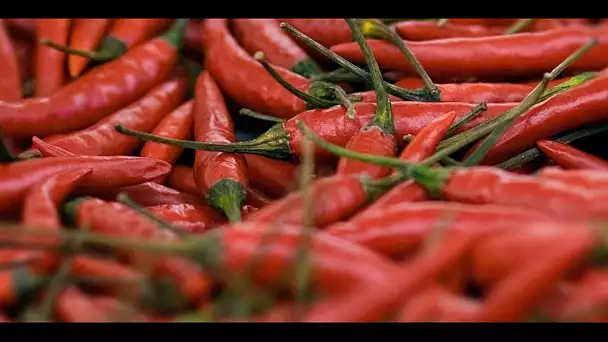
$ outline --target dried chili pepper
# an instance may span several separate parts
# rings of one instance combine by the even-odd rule
[[[125,238],[150,239],[165,241],[174,241],[180,238],[173,232],[159,227],[147,218],[119,203],[110,203],[95,199],[85,199],[81,198],[66,204],[65,210],[79,226],[87,226],[90,230],[101,234]],[[150,259],[149,255],[145,256],[140,253],[123,249],[119,252],[130,264],[135,265],[147,258],[151,264],[153,273],[167,277],[174,281],[189,300],[195,303],[208,294],[212,287],[211,279],[195,264],[183,258],[168,256],[161,256]],[[120,221],[116,221],[113,217],[120,217]]]
[[[34,135],[46,136],[51,134],[69,132],[92,125],[104,117],[130,104],[165,79],[176,65],[185,21],[177,20],[173,27],[160,37],[133,49],[120,58],[96,68],[64,87],[47,98],[37,98],[14,103],[0,102],[1,115],[0,124],[5,134],[10,137],[30,137]]]
[[[268,59],[268,61],[274,65],[287,69],[308,78],[321,72],[320,67],[285,33],[279,28],[279,22],[275,19],[251,19],[237,18],[232,21],[236,38],[243,48],[252,55],[258,51],[264,52]]]
[[[156,126],[151,133],[178,139],[187,139],[192,135],[193,123],[193,109],[194,101],[190,100],[181,105],[165,116]],[[145,143],[139,155],[145,157],[163,160],[173,165],[182,153],[183,149],[176,147],[154,143]]]
[[[97,49],[103,38],[111,26],[114,19],[102,18],[80,18],[74,20],[74,24],[69,41],[69,45],[70,49],[91,52]],[[68,55],[68,69],[70,76],[74,78],[80,75],[87,66],[89,59],[76,55]]]
[[[206,151],[197,151],[195,156],[194,179],[198,188],[206,197],[207,202],[214,208],[225,215],[232,221],[240,220],[241,207],[247,195],[246,190],[248,183],[245,160],[242,156]],[[197,80],[194,113],[194,128],[196,141],[231,144],[236,140],[231,118],[219,88],[209,73],[203,72]]]
[[[22,98],[21,80],[19,64],[16,53],[9,35],[6,29],[4,20],[3,18],[0,22],[0,69],[4,70],[0,83],[0,100],[5,101],[16,101]]]
[[[66,72],[65,66],[66,54],[63,52],[44,45],[39,45],[36,50],[36,57],[35,61],[36,65],[35,80],[35,95],[39,97],[51,95],[64,85]],[[39,41],[43,39],[49,40],[62,45],[67,45],[70,31],[71,19],[64,18],[62,19],[36,19],[36,36]]]
[[[602,159],[565,144],[554,141],[542,140],[537,143],[538,148],[545,154],[563,168],[570,169],[583,169],[604,170],[608,170],[608,163]]]
[[[538,75],[556,65],[591,37],[597,37],[600,43],[587,54],[572,65],[574,69],[594,70],[608,66],[608,60],[604,57],[608,48],[608,30],[602,28],[586,27],[572,27],[541,32],[487,37],[435,40],[424,42],[411,42],[407,44],[423,65],[431,77],[475,77],[488,79],[497,78]],[[394,70],[412,71],[411,67],[398,48],[387,42],[370,39],[369,43],[379,64],[383,68]],[[358,46],[353,42],[332,46],[332,51],[355,63],[364,63],[363,56]],[[506,62],[510,65],[507,71],[504,67]]]
[[[146,158],[117,156],[111,157],[72,156],[74,157],[63,157],[36,159],[0,165],[0,188],[4,189],[0,194],[1,212],[10,212],[16,210],[22,201],[27,190],[33,185],[58,172],[76,169],[89,168],[93,170],[91,174],[86,177],[81,184],[84,189],[103,189],[109,187],[122,187],[146,182],[167,174],[170,170],[170,165],[165,162]]]

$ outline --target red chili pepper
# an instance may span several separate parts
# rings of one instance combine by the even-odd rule
[[[541,220],[531,218],[526,225],[523,215],[519,219],[515,219],[513,226],[501,234],[493,234],[478,241],[473,248],[471,254],[471,274],[475,283],[485,288],[490,288],[511,274],[518,271],[523,263],[535,258],[547,249],[552,249],[555,243],[563,238],[564,225],[546,224]],[[572,229],[578,229],[582,227],[575,225]],[[504,208],[505,213],[512,208]]]
[[[201,192],[194,181],[193,172],[192,168],[180,165],[175,165],[167,178],[167,184],[171,187],[179,191],[199,196],[202,196]],[[257,208],[261,208],[273,201],[260,191],[251,187],[246,187],[247,197],[246,203]]]
[[[61,157],[36,159],[0,165],[0,186],[3,190],[0,194],[0,212],[9,212],[17,210],[22,201],[27,190],[33,185],[41,182],[57,172],[86,168],[93,169],[92,173],[83,180],[81,184],[83,189],[103,189],[113,187],[122,187],[146,182],[167,174],[170,170],[170,165],[164,162],[147,158],[118,156],[109,157],[72,156],[74,157]]]
[[[208,150],[232,153],[254,153],[278,159],[289,159],[299,155],[303,134],[297,127],[296,122],[301,121],[322,139],[343,147],[353,135],[371,122],[377,106],[372,103],[355,103],[356,116],[353,120],[345,116],[346,110],[341,105],[322,110],[309,110],[281,123],[277,124],[257,138],[249,141],[240,142],[233,144],[208,144],[193,142],[160,141],[152,136],[135,132],[119,127],[119,131],[131,135],[135,135],[144,140],[161,142],[173,144],[188,148]],[[432,120],[449,112],[454,111],[459,118],[472,110],[475,104],[455,103],[403,102],[392,102],[392,106],[395,128],[395,135],[399,137],[410,134],[415,135],[424,127],[428,125]],[[503,113],[512,108],[514,104],[509,103],[487,104],[487,110],[468,123],[459,127],[458,131],[464,131]],[[325,150],[315,146],[315,158],[334,158]]]
[[[88,277],[92,278],[99,277],[108,279],[117,280],[116,282],[106,282],[87,284],[87,285],[111,295],[122,296],[125,298],[135,298],[142,295],[141,290],[141,285],[144,280],[144,275],[140,272],[124,264],[115,261],[92,257],[84,255],[77,255],[72,259],[70,271],[70,275],[76,277]]]
[[[450,112],[433,120],[417,134],[401,153],[399,157],[403,161],[419,162],[431,156],[436,150],[437,146],[447,132],[454,121],[455,117],[455,112]],[[422,201],[429,197],[421,186],[412,181],[407,181],[397,185],[375,201],[365,209],[359,212],[350,220],[353,222],[358,222],[365,219],[367,215],[372,214],[378,210],[384,210],[399,203]]]
[[[101,43],[99,48],[94,54],[102,59],[109,60],[117,58],[130,49],[145,42],[149,39],[163,31],[171,23],[170,19],[132,18],[128,19],[121,18],[116,20],[113,24],[110,31]]]
[[[274,19],[237,19],[232,20],[235,37],[243,48],[252,55],[261,50],[265,55],[270,63],[292,71],[305,77],[309,77],[315,74],[319,74],[321,70],[314,60],[307,56],[306,52],[291,39],[291,37],[280,28],[278,20]]]
[[[103,311],[110,321],[115,322],[149,322],[150,318],[138,309],[117,298],[106,296],[95,296],[90,298],[91,301],[97,310]]]
[[[55,313],[59,321],[66,322],[107,322],[111,319],[103,311],[95,305],[90,296],[82,292],[76,287],[72,285],[62,290],[62,291],[57,298],[55,308]]]
[[[192,134],[193,124],[193,113],[192,113],[194,101],[192,100],[186,102],[165,116],[157,125],[152,132],[154,134],[179,139],[189,139]],[[183,149],[178,147],[171,146],[164,144],[152,143],[145,143],[139,155],[145,157],[163,160],[173,165],[182,153]],[[111,127],[112,131],[115,128]]]
[[[601,170],[565,170],[555,167],[547,167],[542,169],[537,173],[535,175],[540,178],[560,182],[568,186],[577,187],[589,192],[604,192],[608,191],[608,174]]]
[[[604,170],[608,170],[608,162],[604,161],[604,160],[565,144],[553,141],[541,140],[537,144],[540,150],[559,165],[567,169],[581,169]]]
[[[463,25],[473,25],[496,26],[505,26],[513,24],[516,19],[510,18],[491,18],[493,19],[485,18],[450,18],[448,22],[452,24]]]
[[[34,135],[46,136],[51,134],[69,132],[90,126],[106,116],[128,105],[141,97],[148,91],[165,79],[176,65],[184,22],[178,20],[171,30],[160,37],[133,49],[120,58],[98,67],[62,88],[49,97],[32,99],[15,103],[0,102],[0,125],[7,137],[30,137]]]
[[[79,226],[87,226],[93,232],[117,237],[139,239],[153,239],[163,241],[174,241],[180,239],[174,232],[159,227],[153,222],[122,204],[114,202],[110,203],[90,198],[92,199],[78,199],[66,205],[66,210],[74,219]],[[170,278],[178,285],[184,295],[194,303],[198,302],[211,291],[212,281],[197,265],[184,258],[171,256],[157,257],[150,259],[150,255],[146,255],[126,250],[120,250],[121,255],[132,265],[136,265],[144,259],[151,263],[153,273]]]
[[[185,76],[171,79],[156,86],[141,98],[130,105],[106,117],[91,127],[73,133],[52,141],[54,145],[78,155],[107,156],[118,155],[127,155],[133,152],[140,144],[139,140],[118,133],[114,128],[118,123],[144,131],[152,131],[159,122],[182,102],[187,92],[188,82]]]
[[[385,87],[382,75],[380,69],[373,56],[370,49],[365,40],[359,24],[346,19],[348,25],[352,31],[353,37],[361,47],[365,56],[365,60],[370,72],[377,99],[376,104],[376,111],[371,122],[351,137],[346,144],[346,148],[357,152],[366,153],[387,157],[394,156],[397,150],[397,143],[395,137],[395,128],[392,111],[392,108],[388,93]],[[355,174],[366,175],[373,179],[379,179],[389,174],[391,170],[389,168],[344,158],[339,161],[336,174]]]
[[[421,292],[410,300],[402,307],[395,320],[398,322],[462,322],[474,317],[479,314],[481,307],[481,303],[477,300],[472,299],[449,291],[444,287],[440,286],[433,286],[428,289]]]
[[[481,164],[494,164],[513,156],[527,148],[533,146],[537,141],[582,125],[599,121],[605,118],[604,108],[608,108],[608,69],[598,74],[596,78],[582,84],[556,96],[534,107],[518,118],[498,140],[489,151],[483,160]],[[593,54],[596,51],[595,47],[589,54]],[[583,58],[589,56],[584,54]]]
[[[404,39],[412,41],[423,41],[439,39],[452,38],[475,37],[482,37],[500,35],[504,32],[504,29],[499,27],[491,27],[476,25],[463,25],[448,23],[442,26],[438,26],[436,22],[428,21],[405,21],[394,24],[395,31]],[[339,43],[346,43],[346,40]]]
[[[92,52],[96,50],[108,30],[111,26],[114,19],[102,18],[87,18],[74,19],[74,26],[69,41],[70,41],[69,48],[83,51]],[[69,73],[72,78],[79,76],[86,67],[89,61],[87,58],[76,55],[68,55],[68,67]]]
[[[434,229],[445,221],[449,224],[450,231],[460,231],[472,235],[482,235],[489,232],[518,229],[531,221],[549,220],[548,216],[528,210],[490,205],[471,205],[452,203],[420,202],[422,203],[403,203],[387,207],[384,211],[376,210],[368,213],[364,216],[328,227],[327,232],[342,239],[358,244],[377,252],[392,257],[399,257],[416,251]]]
[[[343,19],[335,18],[318,18],[312,19],[295,18],[291,19],[279,19],[284,22],[285,22],[294,27],[320,44],[327,47],[343,43],[352,41],[351,30]]]
[[[19,66],[21,80],[28,80],[34,76],[34,59],[35,51],[34,45],[31,41],[17,37],[11,36],[12,43],[16,54]]]
[[[459,261],[470,248],[474,239],[466,235],[454,234],[443,238],[438,246],[417,256],[405,269],[395,271],[388,281],[380,283],[361,283],[351,291],[345,293],[341,296],[320,303],[312,307],[305,316],[304,321],[309,322],[364,322],[379,321],[385,318],[387,314],[391,313],[398,309],[399,305],[433,281],[435,277],[445,271],[455,262]]]
[[[252,186],[275,198],[279,198],[284,196],[295,189],[296,165],[287,162],[272,159],[258,155],[250,154],[245,154],[245,158],[247,163],[247,176]]]
[[[560,309],[559,319],[563,321],[594,322],[608,322],[608,312],[606,308],[608,297],[608,274],[605,269],[595,268],[588,271],[581,279],[577,281],[568,297],[563,304]]]
[[[208,41],[202,40],[205,48],[205,67],[217,82],[226,95],[240,104],[255,111],[271,114],[278,117],[289,118],[305,110],[306,103],[285,89],[270,76],[263,66],[242,49],[229,32],[227,19],[206,19],[202,25],[202,37],[209,37]],[[308,79],[280,67],[276,67],[278,73],[289,83],[298,89],[306,92],[310,83]]]
[[[228,274],[238,274],[251,269],[251,278],[262,286],[276,286],[293,267],[297,260],[296,256],[304,239],[309,239],[311,278],[314,288],[328,294],[338,294],[360,283],[375,284],[384,283],[389,280],[389,275],[398,269],[391,262],[368,250],[323,233],[312,233],[312,237],[299,226],[283,225],[274,232],[259,228],[260,223],[243,223],[220,229],[209,232],[205,240],[200,240],[202,244],[199,250],[209,250],[203,246],[222,246],[221,255],[209,255],[209,260],[203,258],[203,263],[212,263],[214,267],[223,267]],[[272,239],[265,236],[272,233]],[[250,266],[253,261],[257,267]]]
[[[589,52],[573,63],[572,68],[590,70],[600,69],[608,65],[608,30],[600,27],[571,27],[541,32],[485,37],[435,40],[423,42],[409,42],[408,45],[428,73],[430,77],[474,77],[489,79],[539,75],[557,65],[565,58],[586,42],[591,37],[597,37],[599,43]],[[370,40],[369,44],[381,68],[413,72],[412,68],[399,49],[391,43],[378,40]],[[364,58],[357,44],[346,43],[331,47],[332,51],[354,63],[364,63]],[[504,68],[507,63],[510,68]]]
[[[9,35],[6,29],[3,19],[0,19],[0,69],[4,71],[0,80],[0,100],[5,101],[16,101],[22,99],[22,93],[20,72],[19,63],[16,53]]]
[[[540,300],[545,293],[553,287],[556,282],[563,278],[565,274],[583,260],[593,247],[596,241],[590,229],[579,229],[564,230],[561,239],[553,243],[550,248],[544,249],[544,253],[540,253],[523,264],[518,272],[513,273],[497,285],[490,293],[485,300],[479,316],[479,320],[497,322],[511,322],[523,319],[525,314]]]
[[[38,45],[36,49],[36,56],[35,95],[39,97],[51,95],[64,85],[66,72],[65,67],[66,56],[64,52],[44,45]],[[67,45],[71,23],[71,19],[36,19],[36,37],[39,41],[42,39],[46,39],[62,45]]]
[[[535,19],[531,26],[530,27],[530,31],[534,32],[538,32],[543,31],[555,29],[562,28],[565,26],[563,22],[559,19],[548,18],[545,18],[541,19]]]
[[[462,83],[460,84],[436,84],[440,92],[440,96],[441,102],[462,102],[475,103],[486,102],[490,103],[513,102],[521,102],[532,90],[536,85],[529,85],[513,83]],[[411,87],[413,82],[409,77],[407,79],[397,82],[396,85],[403,88],[416,89]]]
[[[155,215],[177,227],[189,233],[199,234],[207,231],[225,223],[225,220],[207,206],[202,205],[184,204],[165,204],[147,207],[145,208]]]
[[[215,209],[224,214],[232,221],[240,220],[241,207],[247,195],[246,190],[248,183],[245,160],[242,156],[230,154],[206,151],[196,151],[194,169],[194,180],[201,193],[205,194],[207,202]],[[199,76],[196,85],[194,115],[194,136],[197,141],[213,143],[224,143],[229,144],[236,141],[233,124],[221,92],[210,74],[205,71]]]

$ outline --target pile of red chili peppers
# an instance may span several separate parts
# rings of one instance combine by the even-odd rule
[[[602,146],[608,136],[608,23],[607,19],[127,19],[12,19],[0,19],[0,252],[0,322],[383,322],[607,322],[608,314],[608,154]]]

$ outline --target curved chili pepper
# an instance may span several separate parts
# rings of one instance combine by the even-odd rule
[[[397,322],[462,322],[478,315],[481,309],[482,305],[480,301],[460,295],[454,293],[441,286],[433,286],[421,292],[406,303],[400,310],[395,320]]]
[[[238,274],[248,270],[252,272],[251,277],[259,284],[265,286],[276,286],[292,268],[297,260],[296,256],[304,238],[309,239],[311,276],[313,285],[324,293],[335,294],[362,283],[373,284],[383,283],[389,280],[389,275],[398,269],[391,262],[368,250],[323,233],[315,233],[311,236],[299,226],[284,224],[274,233],[260,228],[258,223],[240,223],[225,229],[219,229],[209,232],[204,239],[195,242],[198,251],[211,251],[210,246],[222,246],[219,255],[206,254],[200,259],[208,268],[224,270],[230,274]],[[266,234],[273,234],[273,239],[265,238]],[[248,266],[254,261],[255,267]]]
[[[571,68],[590,70],[600,69],[608,65],[608,32],[605,28],[585,27],[573,27],[547,31],[489,37],[446,39],[422,42],[409,42],[409,46],[431,77],[476,77],[484,79],[539,75],[552,68],[582,45],[591,37],[597,37],[599,42],[594,48],[575,62]],[[411,67],[399,49],[389,42],[374,40],[370,40],[369,44],[381,68],[394,70],[413,71]],[[347,43],[331,47],[332,51],[354,63],[364,63],[364,58],[357,44]],[[505,69],[505,62],[511,67]]]
[[[244,49],[252,55],[259,51],[263,51],[271,64],[290,70],[307,78],[321,72],[320,67],[311,58],[307,56],[306,52],[295,43],[279,26],[279,22],[275,19],[232,19],[235,37]]]
[[[608,69],[598,74],[596,78],[555,96],[547,101],[532,108],[526,113],[517,119],[498,140],[483,159],[482,164],[496,164],[534,145],[537,141],[582,125],[599,121],[605,118],[604,108],[608,108]],[[597,50],[593,49],[591,54]]]
[[[387,256],[396,257],[414,252],[423,243],[425,239],[442,220],[450,219],[449,229],[473,235],[480,235],[495,231],[518,229],[531,221],[539,221],[549,219],[546,215],[528,210],[491,205],[471,205],[452,203],[419,202],[421,203],[402,203],[380,210],[371,211],[352,220],[336,224],[327,228],[327,232],[342,239],[355,243]]]
[[[0,102],[0,126],[8,137],[30,137],[34,135],[46,136],[51,134],[69,132],[90,126],[105,116],[123,108],[139,98],[167,77],[177,63],[184,22],[179,20],[168,32],[159,37],[129,51],[119,59],[100,66],[60,89],[48,98],[37,98],[14,103]]]
[[[351,29],[353,37],[360,46],[365,56],[365,60],[372,76],[372,81],[377,99],[376,104],[376,111],[371,122],[351,137],[346,144],[346,148],[351,150],[383,156],[394,156],[397,149],[397,143],[395,137],[395,127],[393,117],[391,104],[387,90],[384,86],[381,72],[366,42],[358,22],[350,19],[346,19],[347,24]],[[377,179],[389,174],[391,170],[388,168],[349,159],[341,158],[338,164],[336,174],[361,174],[366,175],[373,179]]]
[[[200,196],[202,195],[194,180],[193,169],[182,165],[175,165],[167,177],[167,184],[176,190],[195,195]],[[272,200],[268,198],[265,194],[258,190],[249,186],[246,188],[247,194],[246,203],[259,209],[269,204]]]
[[[202,25],[202,37],[212,37],[208,41],[202,40],[205,48],[205,67],[228,96],[244,107],[257,111],[274,115],[278,117],[289,118],[305,110],[306,106],[305,102],[290,93],[274,80],[260,64],[241,48],[229,32],[227,19],[206,19]],[[277,67],[277,72],[286,80],[296,88],[305,92],[308,88],[310,83],[308,79],[282,68]]]
[[[381,283],[361,283],[356,287],[340,296],[319,303],[309,309],[304,318],[304,322],[366,322],[379,321],[399,308],[399,305],[433,281],[435,277],[445,271],[455,262],[459,261],[470,248],[475,239],[467,235],[455,234],[445,236],[436,247],[425,253],[419,255],[405,268],[394,272],[388,281]],[[365,297],[365,301],[360,300]]]
[[[36,53],[35,95],[39,97],[44,96],[49,96],[62,87],[65,82],[65,62],[66,56],[64,52],[40,44],[37,46]],[[36,19],[36,36],[38,40],[44,39],[49,40],[62,45],[67,45],[71,23],[71,19]]]
[[[586,153],[568,145],[553,141],[543,140],[536,143],[540,150],[559,165],[567,169],[581,169],[604,170],[608,170],[608,163],[602,159]]]
[[[309,110],[274,126],[257,138],[252,140],[230,144],[209,144],[161,139],[152,135],[136,132],[120,126],[116,128],[124,134],[136,136],[143,140],[160,142],[188,148],[234,153],[254,153],[278,159],[291,159],[299,154],[303,135],[297,127],[296,122],[301,121],[321,138],[337,145],[344,146],[353,135],[371,122],[377,106],[372,103],[355,103],[356,117],[352,119],[345,116],[346,111],[341,105],[322,110]],[[410,134],[415,135],[432,120],[449,112],[454,111],[459,118],[475,108],[475,104],[454,103],[407,102],[392,102],[392,107],[395,129],[395,135],[400,137]],[[510,103],[499,104],[487,104],[487,111],[478,116],[473,120],[460,127],[457,131],[464,131],[503,113],[515,105]],[[328,152],[315,146],[315,158],[327,158],[331,156]]]
[[[101,42],[104,36],[111,26],[114,19],[102,18],[82,18],[74,20],[74,26],[71,33],[69,46],[71,49],[90,52],[95,51]],[[68,70],[71,77],[74,78],[80,75],[87,66],[89,60],[84,57],[72,54],[68,56]]]
[[[12,42],[5,26],[4,19],[0,19],[0,69],[4,71],[0,80],[0,100],[5,101],[16,101],[22,99],[21,81],[19,63]]]
[[[106,322],[110,321],[110,317],[105,314],[102,310],[95,305],[90,296],[82,292],[76,286],[72,285],[62,290],[62,291],[57,298],[55,310],[55,313],[60,322]]]
[[[242,156],[206,151],[197,151],[195,156],[194,173],[194,179],[199,190],[204,194],[209,205],[225,215],[232,221],[240,220],[241,207],[247,196],[246,189],[248,183],[245,160]],[[204,71],[197,80],[195,97],[194,118],[194,136],[197,141],[213,143],[233,143],[236,139],[231,118],[219,88],[210,74]]]
[[[405,21],[394,24],[395,31],[404,39],[412,41],[423,41],[450,38],[477,37],[484,37],[488,36],[499,35],[503,33],[504,29],[497,27],[491,27],[476,25],[461,25],[449,23],[439,27],[436,22],[426,21]],[[345,43],[346,41],[339,43]]]
[[[80,183],[84,189],[103,189],[109,187],[122,187],[146,182],[167,174],[170,170],[170,165],[165,162],[147,158],[118,156],[109,157],[74,156],[72,157],[60,157],[36,159],[0,165],[0,186],[3,190],[0,194],[0,212],[8,212],[16,210],[23,200],[23,196],[31,186],[58,172],[76,169],[89,168],[94,171]]]
[[[66,204],[66,211],[79,226],[87,226],[92,232],[119,237],[141,239],[152,239],[164,241],[174,241],[180,239],[174,232],[159,227],[153,222],[122,204],[114,202],[110,203],[91,198],[92,199],[78,199]],[[194,303],[198,302],[201,298],[209,294],[212,286],[212,281],[197,265],[183,258],[168,256],[152,258],[152,273],[167,277],[175,282],[186,296]],[[119,250],[121,254],[127,259],[129,264],[137,265],[143,256],[141,253],[125,250]],[[116,217],[121,218],[117,222]]]
[[[105,156],[120,155],[127,155],[131,153],[140,145],[140,141],[117,133],[114,128],[118,123],[144,131],[152,131],[160,121],[180,104],[186,95],[189,81],[184,77],[171,79],[156,86],[141,98],[128,106],[106,117],[93,126],[64,136],[53,141],[53,145],[79,155]]]
[[[177,139],[187,139],[192,135],[193,123],[193,109],[194,101],[190,100],[175,109],[158,122],[152,133]],[[140,156],[162,160],[174,165],[184,149],[163,144],[153,143],[145,143],[140,153]]]
[[[225,220],[218,215],[210,208],[206,206],[189,204],[183,203],[185,204],[165,204],[147,207],[145,208],[155,215],[164,220],[189,233],[199,234],[207,231],[225,223]]]
[[[244,154],[247,164],[247,176],[251,185],[274,198],[279,198],[285,196],[295,188],[296,182],[296,165],[283,161],[271,159],[263,156],[251,154]]]
[[[542,297],[546,292],[570,270],[585,258],[587,254],[593,247],[596,241],[590,229],[580,229],[564,230],[561,239],[553,243],[552,248],[544,249],[544,253],[537,255],[523,264],[518,272],[515,272],[501,282],[490,293],[485,300],[478,317],[480,321],[507,322],[522,320],[524,316]]]

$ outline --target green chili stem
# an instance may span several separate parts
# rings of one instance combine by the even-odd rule
[[[266,60],[263,52],[259,51],[254,54],[254,57],[278,83],[291,93],[309,104],[315,107],[322,108],[327,108],[338,104],[334,101],[329,101],[312,95],[298,89],[285,80]]]
[[[519,19],[513,24],[505,30],[504,35],[508,35],[517,33],[521,31],[530,25],[536,19]]]
[[[184,231],[179,229],[175,227],[169,223],[154,215],[131,199],[126,193],[119,193],[117,196],[117,200],[139,214],[147,218],[157,224],[161,228],[170,230],[175,233],[179,235],[185,235]]]
[[[397,46],[407,59],[412,67],[421,78],[424,84],[424,86],[429,92],[430,97],[438,101],[440,100],[440,91],[436,85],[433,82],[430,77],[414,54],[405,43],[403,39],[392,30],[380,21],[370,20],[363,20],[361,23],[361,27],[366,36],[381,38],[390,42]]]
[[[368,83],[371,83],[371,77],[369,73],[323,46],[285,22],[281,23],[281,28],[287,31],[292,35],[331,60],[342,67],[352,72],[363,79]],[[396,86],[390,83],[386,82],[385,85],[390,93],[403,99],[411,101],[419,101],[423,102],[432,100],[427,98],[426,92],[408,90]]]
[[[283,119],[279,118],[265,114],[260,113],[246,108],[244,108],[239,111],[240,115],[254,118],[265,121],[277,123],[280,123],[286,121]]]
[[[608,122],[603,124],[594,124],[574,131],[553,139],[552,140],[563,143],[570,143],[577,140],[603,132],[608,131]],[[502,169],[507,170],[515,169],[541,156],[542,152],[536,146],[519,154],[495,166]]]
[[[329,83],[324,82],[325,86],[329,89],[333,91],[334,95],[340,103],[340,104],[344,106],[347,110],[345,114],[347,118],[354,119],[356,116],[356,111],[355,107],[353,103],[354,96],[352,97],[347,94],[346,91],[339,86]],[[362,100],[359,96],[358,101]]]
[[[384,134],[394,135],[394,125],[392,113],[392,109],[388,94],[386,90],[380,69],[369,46],[366,41],[359,24],[355,19],[345,19],[352,32],[352,35],[354,39],[359,45],[362,51],[371,74],[372,83],[375,90],[377,101],[377,105],[376,112],[372,120],[372,124],[380,128]]]
[[[594,78],[598,76],[596,72],[585,72],[570,78],[570,79],[545,91],[545,92],[538,101],[542,102],[555,95],[563,92],[581,84]]]
[[[579,58],[597,44],[597,39],[593,38],[586,43],[580,48],[574,52],[549,73],[545,74],[542,80],[521,103],[499,116],[491,120],[468,131],[452,137],[443,141],[440,145],[440,151],[428,159],[427,162],[431,161],[437,162],[483,137],[504,124],[509,123],[525,112],[536,103],[546,88],[548,82],[556,77]]]
[[[92,61],[98,62],[102,62],[106,61],[111,58],[103,54],[100,54],[96,52],[80,50],[71,48],[54,42],[44,38],[39,41],[39,44],[50,47],[57,50],[65,53],[82,57],[86,58]]]
[[[478,115],[487,110],[487,104],[484,102],[475,106],[471,111],[455,121],[451,126],[444,137],[449,137],[455,134],[457,129],[462,126],[466,124],[478,116]]]

